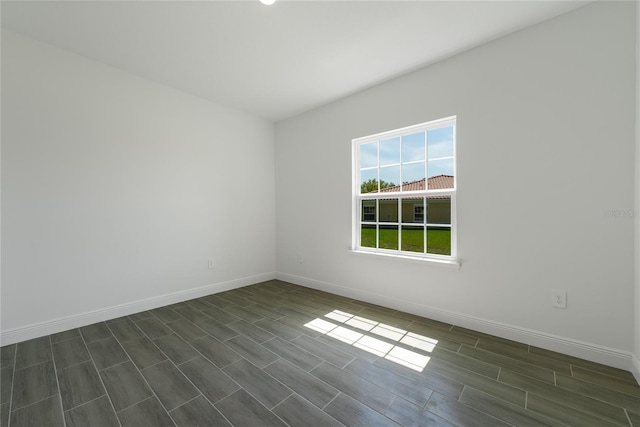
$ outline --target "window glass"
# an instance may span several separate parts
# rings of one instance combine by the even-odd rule
[[[455,130],[456,118],[451,117],[414,126],[354,140],[354,174],[355,178],[353,232],[354,248],[376,253],[401,253],[426,258],[456,258],[455,215],[456,180],[455,173],[456,134]]]

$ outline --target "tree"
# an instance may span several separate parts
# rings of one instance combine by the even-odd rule
[[[376,192],[378,191],[378,179],[371,179],[366,181],[361,184],[361,193],[365,193]],[[384,180],[380,180],[380,189],[382,189],[395,186],[396,184],[389,182],[385,182]]]

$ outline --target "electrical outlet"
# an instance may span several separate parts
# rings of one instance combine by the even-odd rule
[[[214,262],[214,258],[209,258],[208,263],[208,268],[210,269],[214,269],[215,265]]]
[[[298,254],[297,259],[298,263],[304,263],[304,256],[302,254]]]
[[[567,307],[567,295],[566,291],[562,290],[553,290],[552,289],[551,294],[552,299],[551,304],[553,307],[562,308],[564,308],[563,309]]]

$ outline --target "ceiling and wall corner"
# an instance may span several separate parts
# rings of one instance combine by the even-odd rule
[[[256,1],[78,1],[6,1],[2,0],[2,27],[203,98],[275,121],[284,119],[425,66],[549,18],[583,6],[590,1],[520,1],[516,2],[494,1],[467,2],[429,1],[280,1],[268,8]]]

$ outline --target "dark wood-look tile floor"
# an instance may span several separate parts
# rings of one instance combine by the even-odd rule
[[[640,426],[640,388],[629,372],[378,306],[278,281],[270,281],[3,347],[0,353],[0,426],[117,426],[383,426]]]

